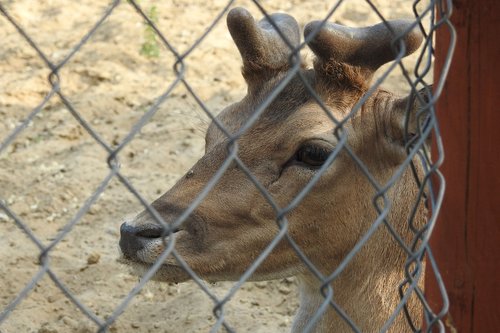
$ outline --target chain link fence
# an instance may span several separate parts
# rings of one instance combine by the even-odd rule
[[[81,315],[92,321],[96,332],[113,331],[113,325],[151,279],[157,277],[167,259],[174,257],[177,264],[211,300],[214,318],[209,331],[239,332],[238,324],[227,319],[226,306],[253,276],[264,276],[261,271],[266,261],[287,246],[301,262],[300,274],[314,280],[319,301],[306,317],[296,318],[294,326],[297,331],[330,331],[323,318],[329,318],[344,331],[362,332],[367,330],[359,315],[353,314],[352,305],[341,298],[343,291],[336,288],[343,283],[353,261],[359,260],[360,254],[381,239],[398,247],[404,257],[398,273],[398,286],[379,286],[380,290],[397,290],[398,299],[393,302],[391,314],[384,318],[381,326],[372,326],[374,331],[386,332],[404,322],[406,332],[444,331],[443,317],[447,311],[447,296],[428,242],[442,201],[444,181],[438,168],[442,160],[442,146],[434,106],[440,94],[446,75],[446,70],[434,79],[433,89],[428,79],[432,70],[434,34],[437,29],[448,29],[453,37],[453,28],[448,20],[452,7],[450,1],[402,1],[407,8],[412,8],[414,20],[402,30],[394,30],[380,10],[378,1],[363,1],[365,5],[391,35],[391,57],[395,60],[380,70],[376,79],[367,87],[357,91],[357,98],[341,118],[332,109],[332,100],[327,100],[310,73],[320,71],[322,63],[316,59],[315,70],[304,70],[301,54],[311,45],[316,57],[321,58],[322,49],[317,37],[348,1],[339,1],[312,14],[320,21],[309,26],[305,41],[294,43],[287,30],[290,26],[276,19],[266,5],[257,1],[251,2],[252,9],[268,20],[260,26],[277,33],[268,46],[285,45],[287,71],[263,98],[253,100],[252,111],[236,128],[228,126],[228,118],[216,117],[216,109],[206,103],[188,77],[190,67],[185,63],[237,3],[230,1],[224,5],[202,34],[180,52],[169,36],[158,24],[156,8],[132,1],[112,1],[84,36],[55,62],[44,50],[10,11],[10,2],[0,3],[1,19],[33,49],[47,71],[50,89],[36,106],[11,130],[1,136],[0,153],[7,159],[16,153],[17,141],[47,109],[48,105],[57,99],[99,147],[105,151],[108,170],[93,192],[60,229],[55,237],[47,241],[36,232],[29,214],[19,214],[9,197],[16,194],[13,189],[4,187],[1,191],[2,224],[19,228],[36,247],[38,269],[25,286],[6,302],[0,314],[0,328],[38,286],[48,277],[70,302],[80,310]],[[149,104],[130,130],[119,141],[107,140],[63,88],[64,71],[113,15],[124,5],[134,9],[138,18],[145,23],[147,31],[141,53],[157,56],[157,46],[173,60],[174,79]],[[146,216],[162,227],[158,234],[147,236],[162,239],[161,252],[144,272],[139,282],[106,314],[97,313],[71,290],[52,257],[53,250],[75,233],[76,226],[90,214],[104,193],[116,179],[144,206]],[[193,100],[212,123],[210,131],[217,131],[225,151],[216,171],[202,178],[203,171],[197,165],[182,178],[187,184],[191,178],[202,183],[188,202],[175,202],[181,209],[174,217],[161,211],[161,204],[152,205],[120,168],[124,152],[149,124],[163,105],[167,104],[179,86],[185,87],[187,98]],[[237,169],[242,183],[250,182],[259,195],[259,204],[269,206],[276,222],[271,241],[264,245],[224,295],[217,295],[203,278],[219,280],[198,272],[177,247],[176,232],[196,216],[207,199],[233,169]],[[280,99],[285,94],[290,101],[301,97],[292,95],[286,89],[298,83],[306,93],[306,99],[329,119],[331,137],[336,139],[335,146],[324,156],[306,149],[294,157],[303,163],[316,163],[304,187],[300,189],[290,185],[290,196],[284,202],[269,192],[269,183],[255,172],[256,168],[244,147],[247,135],[269,117],[269,109],[282,106]],[[297,214],[316,197],[314,193],[338,161],[348,158],[371,188],[351,188],[351,191],[372,192],[370,208],[361,204],[357,209],[373,210],[377,215],[340,257],[334,259],[335,267],[326,269],[311,255],[303,241],[303,229],[294,234]],[[382,178],[352,142],[356,119],[370,108],[377,108],[373,99],[379,92],[379,88],[395,70],[400,72],[401,79],[410,96],[405,102],[401,143],[407,153],[393,173]],[[435,310],[430,307],[423,291],[424,274],[433,275],[442,290],[443,307]],[[248,36],[252,28],[241,28],[247,12],[239,11],[231,32],[245,61],[253,40],[238,40],[238,33]],[[403,62],[410,32],[416,30],[423,35],[423,46],[418,49],[413,72]],[[395,210],[392,199],[399,198],[395,205],[407,202],[406,215],[398,217],[405,222],[398,224],[391,214]],[[411,173],[413,188],[394,194],[399,182]],[[374,313],[381,310],[365,305],[370,303],[366,300],[355,300],[354,308],[369,307],[359,313]],[[424,204],[427,208],[425,224],[417,220]],[[437,147],[432,157],[428,144],[430,136]],[[244,68],[246,82],[253,80],[248,68]],[[274,123],[288,121],[285,111]],[[414,105],[420,105],[418,114],[411,114]],[[446,63],[448,69],[453,47],[453,42]],[[186,331],[181,327],[169,329],[177,332]],[[331,96],[339,99],[343,96],[336,92]],[[416,306],[417,312],[409,306],[410,301]],[[412,129],[412,116],[417,119]],[[34,163],[26,156],[25,163]],[[228,206],[220,202],[221,210]],[[169,331],[159,326],[157,331]],[[360,21],[357,26],[368,25]]]

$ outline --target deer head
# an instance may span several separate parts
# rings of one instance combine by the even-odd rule
[[[122,225],[120,245],[124,257],[136,267],[146,269],[156,262],[170,240],[175,237],[175,250],[197,275],[210,281],[237,280],[279,233],[277,211],[245,172],[250,172],[279,209],[286,208],[320,170],[324,171],[309,192],[285,214],[288,224],[288,234],[317,268],[327,276],[333,271],[379,216],[373,204],[376,190],[355,159],[363,163],[378,184],[385,185],[406,159],[405,134],[418,131],[418,103],[414,97],[399,97],[383,90],[375,90],[355,113],[351,111],[369,88],[372,75],[382,65],[396,58],[397,53],[410,54],[421,44],[422,36],[406,21],[393,21],[365,28],[351,28],[317,21],[305,27],[305,38],[316,57],[313,70],[296,62],[301,30],[294,18],[285,14],[274,14],[258,23],[245,9],[237,8],[228,13],[227,24],[243,60],[243,74],[248,86],[248,93],[242,100],[225,108],[207,130],[205,154],[176,185],[152,203],[152,207],[167,224],[176,221],[223,165],[227,168],[201,202],[182,223],[170,229],[162,227],[148,210]],[[397,288],[402,279],[406,254],[382,225],[332,284],[335,291],[335,300],[363,331],[379,330],[399,300]],[[282,240],[251,276],[253,280],[273,279],[296,275],[300,279],[302,300],[294,327],[300,332],[324,299],[319,292],[320,282],[309,271],[287,240]],[[406,242],[413,238],[407,224],[419,193],[410,168],[406,168],[385,196],[390,204],[387,220]],[[174,257],[167,257],[155,276],[156,280],[175,282],[187,280],[189,276]],[[314,326],[317,331],[345,331],[348,327],[332,309]],[[262,110],[254,123],[245,128],[246,123],[278,86],[281,90]],[[423,204],[418,203],[413,223],[424,224],[426,214]],[[392,326],[396,332],[406,331],[401,314]],[[323,103],[325,110],[308,90],[308,85]],[[396,45],[391,44],[396,36],[403,36]],[[418,174],[423,172],[416,160]]]

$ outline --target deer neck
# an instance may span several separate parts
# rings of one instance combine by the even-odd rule
[[[373,271],[369,272],[369,268],[359,270],[352,268],[343,272],[331,285],[333,292],[333,300],[355,324],[361,332],[378,332],[395,310],[400,300],[397,288],[402,280],[401,270],[386,271],[382,274],[373,275]],[[325,300],[321,292],[321,283],[309,274],[299,277],[299,283],[300,305],[294,321],[292,333],[303,332],[306,327]],[[354,331],[330,304],[326,310],[309,332],[321,333],[328,332],[350,332]],[[390,327],[389,332],[404,332],[409,331],[404,315],[400,313]],[[413,298],[408,305],[411,313],[419,313]]]

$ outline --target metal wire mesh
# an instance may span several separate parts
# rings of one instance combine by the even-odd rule
[[[48,276],[73,304],[80,309],[81,313],[95,323],[98,332],[106,332],[160,268],[167,257],[172,256],[213,302],[213,312],[217,320],[210,331],[216,332],[223,328],[231,333],[239,330],[226,320],[225,306],[271,254],[281,242],[286,241],[321,285],[322,302],[303,328],[305,332],[314,331],[315,326],[324,313],[333,309],[348,325],[352,332],[362,332],[357,323],[336,301],[333,284],[378,229],[385,227],[406,254],[404,278],[398,287],[400,299],[391,316],[387,318],[380,332],[388,331],[398,316],[405,314],[409,331],[445,331],[441,320],[447,311],[447,296],[428,242],[442,201],[444,180],[438,168],[442,160],[442,146],[434,106],[441,92],[449,65],[444,66],[445,70],[435,81],[433,90],[425,79],[432,68],[434,36],[436,29],[449,29],[453,38],[453,28],[448,20],[452,3],[445,1],[430,1],[424,5],[420,1],[408,2],[408,6],[413,6],[415,17],[414,26],[419,26],[425,37],[424,46],[420,51],[414,73],[408,73],[401,60],[405,51],[399,49],[396,59],[370,87],[343,119],[334,118],[326,103],[310,85],[302,73],[299,52],[306,47],[307,40],[296,48],[285,39],[291,49],[290,70],[265,100],[258,102],[252,114],[235,133],[231,133],[206,105],[186,78],[186,60],[234,5],[230,0],[199,38],[181,54],[136,0],[124,3],[114,0],[105,10],[93,26],[62,60],[55,62],[44,52],[10,13],[6,5],[0,4],[1,13],[38,55],[50,72],[48,79],[52,89],[24,120],[3,139],[0,146],[0,153],[4,153],[23,131],[29,131],[29,126],[50,100],[58,97],[74,118],[84,129],[106,152],[109,171],[92,194],[49,244],[45,244],[20,216],[7,203],[8,189],[3,189],[0,207],[14,224],[24,232],[39,250],[39,269],[32,279],[0,313],[0,326],[44,277]],[[176,77],[116,146],[103,139],[61,89],[61,71],[114,12],[118,6],[132,6],[140,17],[150,26],[155,35],[176,60],[173,67]],[[145,272],[140,281],[120,302],[113,312],[105,317],[96,314],[70,290],[58,275],[51,260],[51,252],[73,229],[114,179],[118,179],[141,203],[158,224],[164,228],[163,237],[165,248],[154,264]],[[224,161],[182,213],[174,221],[165,221],[120,170],[119,155],[151,119],[179,85],[183,85],[199,106],[226,137],[227,154]],[[239,278],[226,295],[218,297],[177,251],[174,231],[182,225],[196,210],[225,173],[235,166],[243,172],[259,191],[274,211],[279,230],[271,241]],[[239,155],[239,140],[256,123],[271,104],[293,79],[298,77],[307,86],[312,100],[321,107],[335,126],[334,131],[338,141],[335,148],[303,189],[286,205],[280,206]],[[342,259],[334,270],[326,274],[313,263],[289,231],[289,216],[302,202],[341,154],[346,154],[356,163],[376,192],[372,202],[379,215]],[[382,185],[349,144],[346,123],[358,113],[391,72],[400,67],[410,91],[423,107],[417,118],[424,120],[416,133],[405,133],[407,157],[396,172]],[[387,194],[398,180],[406,168],[413,168],[419,195],[414,205],[414,212],[421,201],[426,201],[430,213],[426,225],[416,225],[413,220],[414,214],[408,218],[407,226],[414,234],[409,246],[387,218],[392,205]],[[426,256],[428,274],[433,274],[442,291],[443,307],[437,310],[430,307],[421,286],[423,275],[423,261]],[[423,322],[412,317],[406,306],[410,297],[417,297],[423,311]],[[331,19],[344,1],[338,1],[327,11],[315,14],[326,21]],[[275,26],[282,38],[286,39],[261,3],[254,0],[255,7]],[[438,155],[431,157],[425,142],[432,135]],[[374,3],[366,1],[382,22],[387,22]],[[416,172],[414,164],[417,159],[422,164],[425,172],[423,178]],[[452,37],[449,55],[445,62],[449,64],[454,42]],[[427,88],[425,95],[417,94],[418,87]],[[398,43],[405,36],[394,36],[394,46]]]

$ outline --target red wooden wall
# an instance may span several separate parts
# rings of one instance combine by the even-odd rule
[[[450,300],[450,311],[445,320],[448,332],[474,332],[479,333],[500,332],[500,133],[500,65],[500,0],[455,0],[451,20],[457,32],[457,44],[446,85],[437,106],[437,110],[445,151],[445,161],[441,169],[446,179],[446,192],[440,216],[431,240],[431,246],[446,286]],[[446,28],[441,28],[437,35],[436,48],[435,77],[439,76],[448,48],[449,33]],[[426,292],[436,310],[442,304],[436,287],[428,274]]]

